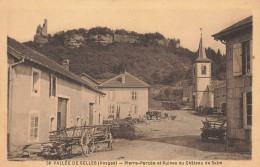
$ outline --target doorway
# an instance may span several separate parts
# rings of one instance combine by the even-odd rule
[[[62,130],[66,128],[67,116],[67,105],[68,99],[64,98],[60,98],[59,96],[58,100],[58,104],[57,119],[57,130]]]
[[[89,125],[93,125],[93,109],[94,103],[89,103]]]

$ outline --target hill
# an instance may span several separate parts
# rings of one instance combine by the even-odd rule
[[[156,84],[173,85],[177,82],[184,79],[191,79],[192,62],[196,59],[197,54],[187,49],[180,46],[180,39],[167,39],[160,33],[155,33],[139,34],[133,31],[119,30],[115,31],[105,27],[96,27],[88,30],[83,29],[64,31],[60,32],[48,37],[48,43],[44,45],[40,45],[32,41],[25,42],[26,45],[44,54],[59,63],[64,59],[70,59],[70,70],[77,74],[84,72],[97,79],[106,79],[114,76],[125,70],[150,84]],[[224,58],[219,51],[217,53],[209,47],[206,51],[208,57],[212,60],[212,72],[213,78],[218,79],[223,78],[223,73],[225,73]]]

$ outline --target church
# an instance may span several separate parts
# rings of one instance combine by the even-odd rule
[[[214,107],[214,90],[212,85],[211,76],[211,60],[207,58],[206,54],[205,49],[203,46],[203,42],[202,35],[201,33],[200,43],[199,44],[198,57],[195,61],[193,67],[193,105],[194,109],[200,106]]]

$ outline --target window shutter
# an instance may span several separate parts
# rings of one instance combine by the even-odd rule
[[[243,92],[243,127],[246,128],[247,126],[247,105],[246,92]]]
[[[237,76],[242,75],[242,44],[240,43],[236,43],[238,44],[233,44],[233,76]]]
[[[49,82],[50,80],[49,85],[49,96],[51,96],[52,83],[51,85],[52,81],[51,74],[49,74]]]
[[[253,46],[253,40],[250,40],[250,61],[251,59],[250,64],[250,69],[251,67],[250,71],[252,74],[252,66],[253,62],[252,64],[253,60],[253,49],[252,44]]]

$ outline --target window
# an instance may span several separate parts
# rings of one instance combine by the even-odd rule
[[[251,127],[252,125],[252,92],[244,92],[243,95],[243,118],[244,128]]]
[[[250,41],[245,41],[247,42],[243,42],[242,45],[242,74],[244,75],[251,72],[251,52],[253,51],[250,51]]]
[[[30,114],[29,118],[30,116],[29,129],[29,141],[31,142],[38,141],[39,139],[39,114],[35,112],[31,113]]]
[[[251,73],[252,69],[252,40],[248,41],[247,41],[240,43],[233,44],[233,76],[237,76],[244,75],[248,73]]]
[[[77,117],[77,126],[81,126],[81,121],[80,117]]]
[[[55,129],[55,118],[53,117],[51,117],[50,122],[50,131],[54,131]]]
[[[110,104],[112,105],[109,105],[108,109],[108,113],[111,114],[115,113],[115,109],[114,104]]]
[[[56,92],[57,78],[55,75],[51,74],[50,77],[50,96],[54,96],[55,97],[56,96]]]
[[[202,75],[206,75],[206,66],[202,65],[201,68],[201,73]]]
[[[137,92],[136,91],[132,91],[131,96],[132,94],[132,100],[136,100],[137,98]]]
[[[40,70],[34,69],[32,69],[32,95],[36,95],[39,96],[40,92]]]

